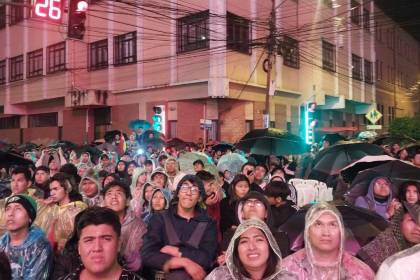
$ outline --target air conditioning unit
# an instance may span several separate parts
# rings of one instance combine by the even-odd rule
[[[109,92],[105,90],[100,90],[92,89],[86,90],[72,89],[68,94],[65,101],[66,107],[81,108],[86,107],[96,107],[109,106]]]

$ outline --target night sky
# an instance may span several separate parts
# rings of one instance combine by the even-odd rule
[[[420,42],[420,0],[375,0],[375,3],[385,11],[385,13],[399,23],[405,29],[411,34]]]

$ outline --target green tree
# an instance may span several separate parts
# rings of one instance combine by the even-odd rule
[[[420,140],[420,116],[410,118],[410,117],[397,118],[391,122],[389,129],[389,132],[394,135],[402,135],[407,136],[413,138],[417,140]]]

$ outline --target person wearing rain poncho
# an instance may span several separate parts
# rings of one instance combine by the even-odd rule
[[[168,157],[165,162],[165,170],[168,177],[168,181],[167,186],[171,192],[175,192],[177,184],[186,174],[180,171],[179,163],[178,163],[177,159],[172,157]]]
[[[95,170],[99,172],[99,171],[104,170],[108,172],[109,173],[113,173],[115,170],[115,165],[111,160],[108,154],[105,153],[101,155],[99,159],[99,163],[95,166]]]
[[[143,197],[142,199],[143,191],[143,187],[147,180],[147,173],[145,169],[138,167],[134,169],[130,186],[130,191],[132,198],[130,201],[130,207],[134,212],[137,217],[140,217],[143,212]]]
[[[213,270],[205,279],[208,280],[250,280],[263,280],[298,279],[293,273],[285,271],[282,267],[282,259],[280,250],[268,226],[262,221],[258,219],[252,218],[242,222],[236,230],[227,250],[226,257],[226,266],[221,266]]]
[[[284,267],[289,271],[297,274],[299,280],[319,280],[323,279],[334,280],[365,280],[374,279],[374,273],[368,266],[356,258],[352,256],[344,250],[345,238],[345,229],[341,215],[335,207],[326,203],[320,203],[312,206],[306,214],[304,234],[305,248],[300,250],[284,259],[283,262]]]
[[[98,174],[92,169],[88,169],[82,178],[79,185],[79,191],[83,198],[83,201],[89,206],[87,207],[97,206],[101,206],[102,201],[101,192],[101,183],[100,185]]]
[[[148,208],[149,208],[144,217],[143,220],[147,225],[154,214],[159,213],[169,208],[170,203],[171,199],[171,194],[169,190],[167,189],[154,189],[151,196],[150,202]]]
[[[150,181],[158,188],[166,188],[168,183],[168,176],[166,172],[163,168],[157,167],[159,168],[154,169],[152,173],[151,172]]]
[[[403,207],[399,208],[391,221],[391,223],[387,229],[376,236],[374,240],[362,247],[357,254],[359,258],[363,260],[367,264],[376,272],[383,261],[392,255],[409,248],[420,243],[420,211],[417,205],[411,205],[404,202]]]

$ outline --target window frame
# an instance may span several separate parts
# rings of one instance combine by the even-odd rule
[[[47,127],[57,127],[58,125],[58,113],[56,112],[53,112],[49,113],[44,113],[38,114],[28,115],[28,128]]]
[[[369,84],[373,84],[374,83],[373,76],[373,63],[371,61],[364,59],[363,63],[364,71],[364,81]]]
[[[370,32],[370,11],[368,9],[364,8],[363,9],[363,26],[364,30],[367,30],[365,31]]]
[[[233,50],[240,52],[240,53],[251,54],[251,49],[249,44],[251,40],[251,24],[249,19],[245,18],[229,12],[227,12],[227,21],[226,34],[227,48]]]
[[[0,4],[0,30],[6,27],[6,5],[4,4]]]
[[[5,59],[1,60],[0,61],[0,85],[6,84],[7,80],[7,60]]]
[[[323,39],[322,42],[322,68],[325,70],[332,72],[336,72],[336,46],[333,44]]]
[[[23,66],[24,61],[23,54],[10,58],[9,59],[9,82],[13,82],[21,80],[23,80],[24,76],[24,64]]]
[[[126,65],[130,64],[137,63],[137,31],[132,31],[134,32],[130,32],[115,36],[114,37],[114,65],[117,66]],[[128,51],[128,56],[127,54]]]
[[[192,14],[177,19],[177,52],[178,54],[196,50],[201,49],[209,49],[209,11],[207,10]],[[195,32],[195,36],[190,36]],[[198,38],[203,38],[204,35],[204,39],[199,40]]]
[[[27,53],[27,78],[37,77],[43,75],[43,59],[44,53],[43,55],[43,50],[42,48]],[[38,68],[35,67],[38,66]]]
[[[361,4],[355,0],[351,0],[351,21],[352,23],[357,25],[360,26],[362,22],[361,17]]]
[[[0,130],[5,129],[16,129],[20,128],[20,116],[11,116],[7,117],[1,117],[0,120]]]
[[[101,69],[108,68],[109,65],[108,60],[109,59],[108,52],[108,39],[103,39],[90,43],[89,46],[89,67],[89,71],[92,71]],[[97,61],[92,61],[95,59]],[[97,59],[100,58],[102,59]]]
[[[357,80],[362,81],[363,79],[363,62],[361,57],[357,55],[352,53],[352,78]]]
[[[66,42],[64,41],[48,46],[47,49],[47,74],[57,73],[58,72],[65,71],[66,69]],[[51,62],[52,60],[55,64],[50,64]],[[56,55],[58,52],[58,58]],[[58,60],[58,63],[56,63],[56,60]]]
[[[283,37],[284,47],[282,51],[283,53],[283,63],[284,65],[292,68],[299,69],[300,67],[300,58],[299,41],[289,36],[286,35]],[[294,49],[295,53],[291,53]]]
[[[10,5],[9,12],[9,26],[15,25],[24,20],[25,18],[25,8],[23,5],[24,3],[25,5],[25,0],[12,0],[13,3],[17,3],[22,4],[22,5]]]

